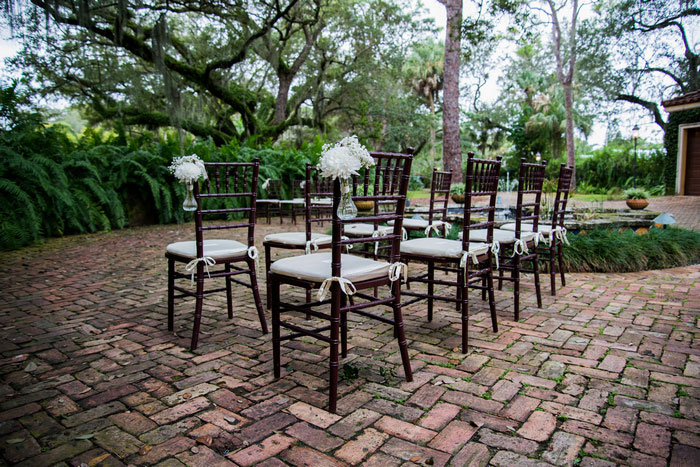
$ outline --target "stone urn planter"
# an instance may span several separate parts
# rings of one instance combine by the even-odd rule
[[[633,210],[640,210],[645,209],[648,205],[649,203],[647,199],[633,199],[631,198],[626,200],[626,203],[629,208]]]
[[[374,201],[368,200],[360,200],[354,202],[358,210],[364,212],[372,210],[374,207]]]
[[[464,204],[465,200],[465,195],[463,194],[453,194],[452,193],[451,198],[455,203],[461,204]]]

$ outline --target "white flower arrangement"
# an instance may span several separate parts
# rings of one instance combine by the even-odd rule
[[[332,178],[349,179],[351,175],[358,175],[358,171],[363,167],[368,167],[372,166],[376,163],[365,147],[359,143],[357,136],[353,135],[342,139],[334,145],[327,144],[323,146],[319,167],[321,171],[322,176]]]
[[[207,174],[205,166],[202,160],[197,155],[188,155],[174,158],[171,164],[168,168],[181,183],[191,184],[199,180],[200,178],[207,179]]]

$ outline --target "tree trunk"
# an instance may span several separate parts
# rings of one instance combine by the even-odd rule
[[[278,75],[279,83],[278,92],[276,97],[275,108],[275,116],[273,122],[274,125],[280,124],[286,120],[287,116],[287,107],[289,92],[293,78],[293,75],[283,74]]]
[[[431,163],[431,167],[434,168],[436,164],[436,130],[434,126],[435,108],[432,90],[429,96],[429,105],[431,117],[430,134],[430,145],[429,154]]]
[[[439,0],[446,8],[447,18],[444,67],[443,110],[443,163],[445,170],[453,170],[453,183],[459,183],[463,181],[459,118],[459,90],[460,52],[462,13],[462,0]]]
[[[576,174],[575,159],[574,132],[573,101],[573,92],[571,83],[563,85],[565,101],[566,127],[566,141],[567,161],[567,165],[573,168],[572,179],[572,188],[575,188],[575,178]]]

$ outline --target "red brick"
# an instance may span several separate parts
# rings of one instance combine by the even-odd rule
[[[324,452],[334,449],[343,444],[344,440],[329,435],[325,430],[318,429],[311,426],[305,422],[300,422],[287,428],[286,432],[288,435],[298,439],[304,443],[317,450]]]
[[[425,409],[429,408],[437,402],[445,391],[445,389],[441,387],[430,384],[425,384],[415,393],[408,399],[407,403],[410,404],[416,405]]]
[[[185,437],[179,436],[153,447],[143,455],[140,455],[132,461],[138,465],[153,465],[168,457],[174,456],[182,452],[191,448],[195,443],[195,441]]]
[[[375,430],[371,428],[368,428],[354,440],[347,443],[334,453],[334,457],[338,458],[347,462],[352,465],[356,465],[379,448],[389,437],[388,435]]]
[[[211,404],[207,398],[203,397],[199,397],[189,401],[162,411],[149,417],[155,422],[161,425],[171,423],[181,418],[198,412],[210,406]]]
[[[300,467],[304,466],[325,467],[342,467],[348,465],[343,462],[332,458],[307,447],[293,447],[283,452],[280,456],[282,459],[290,464]]]
[[[671,442],[671,436],[669,430],[662,427],[641,422],[638,426],[634,442],[634,447],[639,450],[648,454],[660,456],[664,458],[668,456]]]
[[[500,415],[519,421],[524,421],[529,417],[530,413],[536,409],[540,405],[540,400],[526,396],[519,395],[509,405],[500,412]]]
[[[300,419],[324,429],[341,419],[339,415],[334,414],[302,402],[297,402],[286,409],[292,414]]]
[[[443,403],[439,403],[432,408],[418,423],[423,427],[429,429],[436,430],[440,429],[455,418],[459,413],[461,409],[459,406]]]
[[[556,418],[551,414],[544,411],[534,411],[523,425],[518,431],[518,434],[528,439],[540,442],[547,440],[556,427]]]
[[[227,457],[237,464],[245,467],[259,462],[275,455],[286,449],[294,442],[294,438],[288,437],[281,434],[275,434],[255,445],[250,446]]]
[[[384,416],[375,423],[375,427],[391,435],[395,436],[418,443],[425,443],[432,439],[436,434],[436,432],[425,428],[420,427],[410,423],[386,416]]]
[[[454,453],[456,451],[463,445],[471,439],[478,429],[478,428],[469,423],[460,421],[452,421],[427,445],[431,448],[450,453]]]

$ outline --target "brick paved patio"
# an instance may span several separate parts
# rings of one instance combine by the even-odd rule
[[[700,266],[634,274],[573,274],[556,298],[545,294],[543,310],[534,309],[534,294],[528,279],[521,299],[523,319],[512,323],[511,295],[497,291],[500,333],[491,333],[484,303],[473,294],[469,355],[459,354],[459,315],[450,307],[441,304],[432,323],[426,323],[424,304],[406,310],[407,333],[415,380],[405,383],[390,327],[351,316],[351,346],[348,362],[360,371],[357,379],[341,382],[338,415],[326,413],[327,350],[310,339],[288,342],[283,348],[283,379],[272,379],[270,335],[261,336],[250,292],[237,287],[234,321],[226,320],[224,294],[206,300],[199,350],[188,352],[193,306],[182,302],[176,309],[176,336],[167,332],[165,244],[190,238],[192,225],[153,227],[53,240],[47,244],[4,255],[4,267],[0,275],[1,364],[0,369],[0,449],[5,463],[24,465],[253,465],[413,465],[584,465],[699,465],[700,456],[700,344],[697,340],[700,311]],[[258,238],[280,226],[274,224],[258,228]]]

